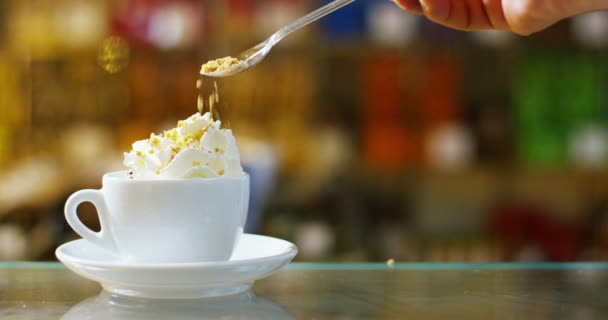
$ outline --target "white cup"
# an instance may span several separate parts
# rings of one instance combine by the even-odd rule
[[[115,172],[104,175],[102,190],[80,190],[69,198],[65,207],[66,218],[71,227],[83,238],[100,247],[115,252],[125,261],[136,263],[179,263],[225,261],[229,260],[236,244],[243,231],[248,209],[250,180],[248,175],[207,179],[182,179],[144,180],[130,179],[126,172]],[[85,226],[77,216],[77,207],[84,202],[89,202],[95,205],[101,226],[101,232],[95,232]]]

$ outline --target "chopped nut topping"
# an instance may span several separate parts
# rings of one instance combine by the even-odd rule
[[[227,70],[243,62],[236,58],[228,56],[223,58],[218,59],[209,61],[203,65],[202,64],[201,70],[201,74],[204,74]]]

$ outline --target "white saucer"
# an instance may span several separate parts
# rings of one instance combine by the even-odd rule
[[[289,263],[297,255],[298,248],[290,242],[270,237],[256,235],[244,234],[241,238],[231,259],[225,262],[211,262],[149,265],[145,264],[133,264],[122,262],[120,258],[82,239],[67,243],[57,248],[56,255],[69,269],[84,277],[101,283],[104,289],[114,294],[143,298],[166,299],[187,299],[229,295],[243,292],[249,289],[254,281],[267,276]]]

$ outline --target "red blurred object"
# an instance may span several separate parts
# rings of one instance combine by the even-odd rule
[[[401,89],[401,84],[400,69],[402,62],[398,56],[389,54],[375,56],[370,58],[368,63],[364,66],[361,86],[363,97],[363,112],[364,120],[369,118],[380,119],[396,122],[403,117],[404,105],[403,91]]]
[[[150,47],[158,46],[157,39],[154,38],[155,29],[162,29],[164,26],[155,26],[154,19],[170,9],[180,9],[174,12],[181,12],[182,26],[182,32],[187,35],[185,42],[192,42],[200,37],[205,35],[210,25],[206,8],[208,7],[204,1],[190,0],[128,0],[115,2],[112,10],[111,21],[111,25],[113,33],[128,40],[132,45]]]
[[[241,26],[253,27],[255,18],[256,2],[255,0],[228,0],[227,3],[228,7],[228,11],[230,15],[231,22]]]
[[[398,170],[417,162],[421,152],[420,140],[414,130],[408,127],[407,122],[405,94],[402,89],[404,80],[401,76],[404,66],[400,57],[392,54],[372,57],[369,62],[363,70],[362,81],[361,85],[363,106],[362,119],[362,148],[365,161],[372,168],[389,171]]]
[[[505,250],[507,260],[512,260],[525,246],[535,246],[541,250],[546,260],[563,262],[568,261],[573,261],[577,258],[581,231],[580,227],[575,225],[567,224],[557,219],[547,210],[531,205],[508,205],[497,207],[490,215],[489,227],[491,231],[497,238]]]
[[[444,55],[439,55],[434,57],[430,57],[427,62],[423,67],[422,74],[420,78],[420,110],[423,121],[428,128],[431,129],[444,124],[457,121],[462,111],[462,94],[460,86],[461,79],[463,78],[458,67],[458,62],[452,57]]]

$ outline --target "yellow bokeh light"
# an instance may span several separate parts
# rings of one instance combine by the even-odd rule
[[[116,36],[112,36],[105,39],[100,46],[98,54],[98,63],[100,67],[110,74],[115,74],[125,69],[129,63],[130,50],[127,42],[121,38]]]

